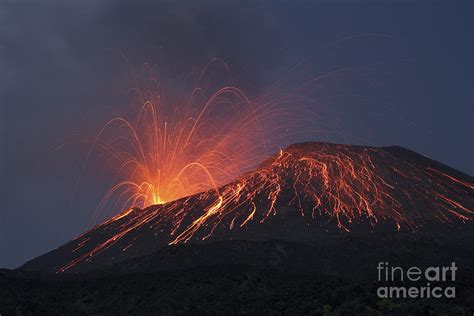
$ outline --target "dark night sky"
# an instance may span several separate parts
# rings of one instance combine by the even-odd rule
[[[294,64],[302,63],[315,74],[342,68],[371,70],[362,80],[353,75],[342,78],[340,85],[327,84],[316,89],[324,96],[355,92],[353,97],[330,98],[331,118],[323,124],[330,127],[334,119],[334,132],[301,140],[320,140],[378,145],[401,145],[433,158],[469,174],[474,175],[473,116],[473,2],[446,1],[442,4],[432,1],[417,3],[406,1],[339,1],[331,2],[275,1],[217,4],[224,1],[181,1],[179,5],[170,2],[146,1],[84,1],[67,5],[51,1],[8,1],[0,4],[0,164],[1,170],[0,267],[14,267],[67,241],[85,229],[93,209],[103,192],[103,171],[91,170],[96,178],[88,177],[73,205],[69,221],[65,221],[71,195],[86,148],[77,143],[55,150],[64,140],[89,138],[103,122],[127,105],[124,96],[127,87],[127,66],[121,54],[126,56],[131,66],[138,66],[145,62],[166,63],[169,69],[179,74],[197,70],[213,57],[220,57],[227,62],[243,86],[256,93]]]

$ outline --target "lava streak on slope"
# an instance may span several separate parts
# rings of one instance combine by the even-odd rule
[[[474,219],[474,192],[472,178],[457,172],[430,159],[399,147],[370,147],[321,143],[304,143],[291,146],[266,161],[255,171],[227,185],[162,205],[156,205],[141,209],[136,208],[127,210],[72,241],[75,251],[69,256],[72,260],[58,269],[63,272],[83,261],[91,261],[97,255],[114,249],[124,251],[143,246],[144,230],[158,243],[176,244],[212,238],[221,230],[230,233],[246,229],[248,225],[271,225],[270,219],[290,213],[297,216],[308,225],[324,223],[348,231],[358,223],[369,223],[373,227],[383,223],[394,228],[415,231],[429,223],[462,223]]]

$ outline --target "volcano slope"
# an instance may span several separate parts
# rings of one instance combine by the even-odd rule
[[[420,312],[472,313],[474,306],[474,240],[474,178],[402,147],[372,147],[318,143],[300,143],[286,148],[240,179],[220,188],[161,205],[126,210],[55,250],[30,261],[15,271],[4,271],[0,281],[13,289],[4,296],[10,301],[5,306],[18,309],[22,312],[59,311],[64,314],[95,314],[184,312],[235,312],[238,305],[241,312],[252,313],[259,311],[305,313],[318,313],[350,311],[361,314]],[[454,260],[459,268],[456,299],[438,300],[429,299],[392,301],[376,298],[377,264],[380,260],[405,267],[447,265]],[[23,294],[30,285],[37,291],[27,299]]]

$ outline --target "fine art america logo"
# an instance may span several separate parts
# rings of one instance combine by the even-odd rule
[[[383,298],[455,298],[455,287],[451,285],[456,279],[456,274],[457,268],[455,262],[451,262],[449,266],[431,266],[426,268],[422,268],[414,266],[409,268],[404,268],[397,266],[393,266],[386,262],[379,262],[377,267],[378,273],[378,281],[385,284],[378,287],[377,292],[378,297]]]

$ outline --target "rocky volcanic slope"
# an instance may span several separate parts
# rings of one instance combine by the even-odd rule
[[[126,210],[61,247],[33,260],[16,270],[0,270],[0,315],[96,315],[225,314],[400,315],[472,315],[474,311],[474,224],[472,211],[474,206],[473,178],[423,156],[399,147],[382,148],[315,143],[304,143],[290,146],[265,162],[257,170],[226,186],[163,205]],[[455,261],[458,268],[456,280],[453,284],[456,288],[456,299],[382,299],[377,296],[377,263],[386,260],[393,266],[411,267],[446,266]]]
[[[443,233],[417,235],[401,232],[347,233],[330,234],[318,242],[259,241],[216,241],[208,243],[194,243],[161,248],[147,255],[125,260],[112,266],[81,273],[48,273],[17,271],[0,271],[0,314],[5,315],[99,315],[222,314],[359,315],[472,315],[474,308],[474,242],[472,230],[453,231],[449,234]],[[377,263],[385,260],[394,265],[409,267],[447,266],[454,260],[458,268],[456,283],[456,299],[382,299],[377,297]]]
[[[129,209],[101,224],[61,247],[22,265],[23,270],[62,272],[67,271],[82,271],[116,263],[126,259],[148,255],[170,244],[176,244],[238,239],[245,240],[265,240],[280,239],[298,241],[326,240],[328,235],[351,232],[398,231],[419,234],[433,230],[469,230],[474,216],[474,179],[449,167],[401,147],[372,147],[318,143],[304,143],[293,145],[267,160],[255,171],[234,182],[220,188],[162,205],[151,206],[145,209]]]

